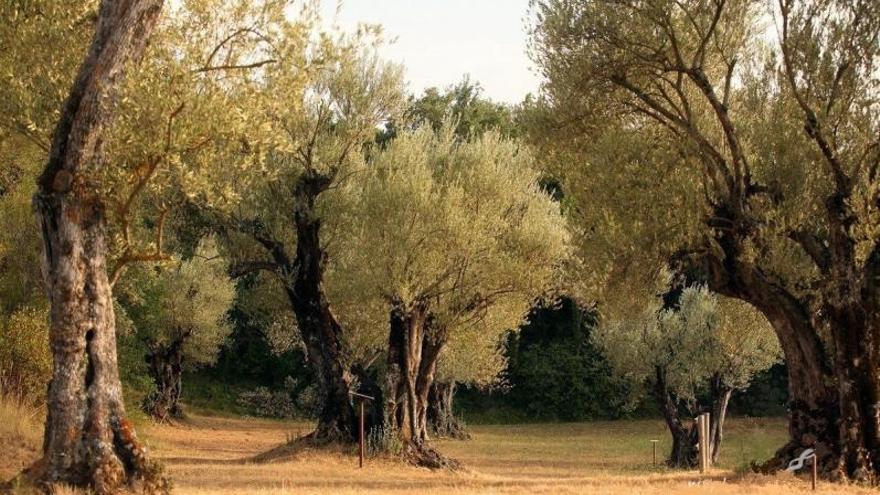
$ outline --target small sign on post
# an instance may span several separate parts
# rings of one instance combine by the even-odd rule
[[[355,392],[348,392],[353,397],[359,399],[359,468],[363,468],[365,452],[365,441],[364,412],[364,402],[368,400],[372,401],[376,399],[373,397]]]
[[[799,470],[802,468],[807,460],[811,460],[811,480],[812,490],[815,491],[816,489],[818,473],[817,463],[817,457],[814,449],[810,448],[804,450],[798,457],[792,460],[786,470],[792,472]]]

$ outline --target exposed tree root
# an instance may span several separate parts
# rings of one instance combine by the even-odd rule
[[[434,469],[460,470],[462,466],[460,462],[452,458],[445,456],[435,449],[427,445],[423,442],[410,442],[405,445],[401,455],[404,460],[416,466]]]

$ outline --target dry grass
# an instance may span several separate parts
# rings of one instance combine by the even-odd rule
[[[444,493],[455,494],[488,493],[702,494],[795,494],[808,489],[808,482],[788,476],[767,477],[736,473],[749,459],[766,457],[784,438],[783,420],[732,420],[724,453],[726,461],[709,476],[702,477],[695,473],[671,471],[652,465],[650,438],[662,439],[657,453],[661,458],[668,444],[662,421],[639,421],[517,426],[473,426],[473,441],[439,441],[440,450],[462,461],[467,468],[464,472],[435,472],[404,465],[389,459],[369,459],[364,470],[358,469],[354,452],[305,452],[289,462],[259,465],[241,461],[309,430],[307,424],[254,420],[195,417],[186,425],[174,427],[153,426],[144,430],[159,457],[164,459],[173,476],[177,493],[204,495],[242,493],[273,495],[308,493],[358,494],[367,493]],[[819,494],[876,493],[865,490],[820,483]]]
[[[13,477],[36,458],[42,435],[41,423],[44,417],[44,410],[27,405],[7,396],[0,396],[0,481],[7,480]]]
[[[434,472],[405,465],[388,458],[368,459],[365,469],[358,469],[354,450],[305,451],[291,461],[268,464],[253,464],[245,460],[308,431],[309,424],[249,419],[236,419],[195,416],[183,424],[172,426],[147,425],[139,429],[157,457],[164,460],[174,480],[176,494],[210,495],[254,494],[269,495],[322,493],[343,494],[414,493],[464,494],[487,493],[585,493],[609,495],[634,494],[794,494],[809,491],[809,482],[789,476],[768,477],[738,473],[747,460],[765,457],[784,439],[784,421],[732,419],[721,466],[705,477],[693,472],[672,471],[652,465],[650,439],[659,438],[658,457],[662,457],[669,444],[661,421],[631,421],[570,424],[472,427],[473,441],[441,441],[438,448],[463,462],[467,469],[461,472]],[[818,494],[877,494],[871,490],[820,483]],[[17,470],[4,454],[0,463],[0,473],[8,474]],[[4,424],[0,439],[7,446],[8,425]],[[24,436],[37,445],[32,429]]]

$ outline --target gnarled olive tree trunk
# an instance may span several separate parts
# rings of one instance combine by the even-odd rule
[[[431,468],[458,467],[457,462],[442,455],[429,445],[428,424],[428,403],[430,390],[433,384],[437,363],[447,337],[444,329],[432,324],[433,319],[426,306],[417,304],[408,309],[398,305],[391,311],[386,378],[386,416],[401,440],[403,457],[414,464]]]
[[[55,130],[47,165],[39,180],[34,202],[43,241],[43,268],[50,304],[50,341],[53,357],[53,371],[47,399],[47,416],[42,459],[29,469],[28,475],[39,482],[48,484],[58,482],[81,486],[92,486],[97,493],[117,493],[122,484],[140,481],[146,491],[157,492],[167,489],[166,483],[148,462],[145,451],[126,417],[117,365],[114,309],[106,262],[106,221],[102,199],[91,189],[89,174],[105,165],[100,144],[104,130],[112,116],[114,90],[126,64],[140,57],[162,7],[162,0],[104,0],[100,6],[96,33],[86,58],[78,73]]]
[[[163,422],[173,418],[182,418],[184,414],[179,402],[182,390],[183,352],[183,346],[191,333],[183,331],[178,338],[169,343],[154,343],[148,344],[149,351],[146,356],[148,372],[154,383],[155,389],[144,399],[143,409],[157,421]]]
[[[695,417],[702,412],[710,412],[709,437],[709,454],[712,464],[718,460],[723,439],[723,427],[732,390],[722,382],[717,374],[711,377],[709,385],[709,403],[704,406],[694,403],[684,412],[669,389],[664,370],[657,366],[653,380],[653,392],[672,438],[672,445],[669,456],[666,462],[668,466],[676,468],[692,468],[698,465],[699,440]]]
[[[318,441],[351,443],[357,440],[357,420],[349,393],[353,378],[347,367],[342,342],[343,329],[331,309],[324,287],[324,276],[326,265],[326,253],[320,238],[321,221],[316,210],[317,199],[331,185],[333,177],[309,170],[300,176],[294,189],[295,207],[292,220],[298,237],[294,259],[290,259],[280,243],[271,239],[258,239],[269,251],[285,282],[285,291],[297,320],[298,327],[305,345],[307,361],[316,378],[321,406],[317,427],[311,438]]]
[[[774,457],[758,468],[766,472],[785,468],[789,462],[807,448],[814,448],[825,471],[837,462],[839,440],[837,421],[839,416],[837,395],[833,387],[834,379],[818,330],[822,323],[808,302],[797,297],[787,290],[782,282],[761,270],[758,266],[741,260],[748,258],[742,255],[743,236],[733,229],[716,239],[722,249],[723,257],[705,255],[701,260],[710,290],[748,302],[764,314],[776,333],[783,351],[788,371],[789,403],[789,442],[779,449]],[[719,210],[716,217],[725,219],[725,212]],[[729,224],[738,225],[742,224],[729,217]]]
[[[429,391],[429,399],[427,412],[429,425],[431,433],[436,437],[441,437],[458,439],[463,440],[470,439],[470,435],[456,417],[454,413],[453,403],[456,386],[455,381],[441,382],[435,382]]]
[[[316,209],[317,200],[332,184],[334,176],[332,172],[326,174],[310,169],[301,174],[293,187],[294,205],[290,215],[296,235],[296,251],[291,258],[284,243],[277,238],[258,220],[236,222],[233,228],[250,236],[265,249],[271,261],[246,262],[235,265],[230,269],[232,276],[240,276],[258,270],[266,270],[279,275],[305,346],[306,361],[314,374],[317,386],[320,408],[316,430],[310,435],[311,439],[321,443],[328,442],[352,443],[357,441],[358,424],[350,394],[355,377],[348,366],[343,345],[343,329],[332,310],[324,288],[324,276],[327,262],[325,249],[320,239],[321,220]],[[218,224],[222,226],[226,223],[221,219]]]

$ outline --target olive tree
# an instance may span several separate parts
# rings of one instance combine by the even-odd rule
[[[182,389],[182,374],[185,369],[194,369],[214,362],[223,343],[232,330],[226,316],[235,295],[235,287],[226,272],[226,262],[218,256],[212,241],[203,241],[192,257],[186,260],[177,259],[157,265],[153,268],[143,266],[138,275],[130,277],[116,293],[131,321],[136,338],[145,344],[147,351],[145,358],[155,389],[144,399],[143,408],[156,420],[163,421],[184,416],[179,401]]]
[[[337,213],[327,198],[358,176],[365,167],[364,147],[372,141],[378,126],[398,112],[403,98],[400,69],[377,58],[375,46],[379,42],[373,29],[354,34],[314,33],[319,42],[309,44],[300,58],[289,58],[266,67],[264,77],[266,86],[258,101],[259,123],[268,129],[273,141],[266,149],[264,172],[230,213],[209,213],[227,242],[227,250],[234,257],[231,271],[236,277],[262,270],[275,277],[288,302],[317,383],[320,406],[317,428],[310,438],[319,442],[338,441],[351,443],[356,440],[356,419],[349,394],[353,381],[343,327],[339,322],[325,288],[325,272],[334,261],[323,224]],[[241,181],[252,180],[251,174],[239,174]]]
[[[519,324],[536,301],[559,286],[561,268],[568,254],[568,232],[558,205],[540,188],[530,152],[519,144],[490,132],[471,142],[458,139],[448,124],[437,132],[426,126],[398,136],[383,150],[372,155],[369,168],[348,190],[348,196],[356,198],[347,215],[339,215],[336,230],[347,233],[336,241],[338,253],[330,284],[334,300],[360,302],[340,305],[344,321],[349,321],[354,333],[381,336],[377,329],[385,326],[386,360],[384,396],[388,425],[401,439],[404,457],[417,464],[438,467],[451,463],[428,445],[427,412],[429,395],[440,360],[449,342],[464,339],[475,328],[496,335]],[[367,325],[367,321],[388,323]]]
[[[874,405],[880,396],[874,343],[877,339],[877,278],[880,267],[880,246],[877,242],[878,82],[876,65],[880,51],[880,15],[875,2],[781,0],[777,2],[706,0],[593,1],[549,0],[536,2],[532,52],[547,79],[533,117],[541,155],[564,176],[581,221],[586,258],[596,262],[586,275],[593,287],[605,287],[612,278],[640,280],[639,269],[672,260],[716,292],[748,302],[764,314],[778,335],[789,373],[790,440],[766,467],[779,468],[806,448],[815,448],[824,472],[839,478],[874,479],[880,442]]]
[[[55,358],[49,396],[43,459],[29,470],[28,476],[41,482],[92,486],[99,493],[115,492],[120,484],[142,478],[147,491],[163,491],[168,487],[148,459],[125,414],[117,368],[112,287],[128,264],[139,261],[167,259],[162,240],[169,200],[182,195],[211,196],[221,183],[198,180],[210,168],[223,168],[222,161],[206,157],[242,153],[241,135],[247,107],[239,104],[259,78],[251,73],[276,36],[296,42],[295,29],[263,29],[270,24],[285,25],[285,3],[199,0],[173,4],[173,15],[161,17],[162,0],[137,0],[109,2],[43,0],[36,2],[6,2],[0,8],[5,21],[0,29],[0,65],[5,83],[0,86],[2,138],[21,142],[17,159],[44,161],[33,201],[41,228],[44,282],[51,305],[51,346]]]
[[[667,463],[675,467],[691,467],[697,464],[697,429],[690,419],[705,411],[710,413],[709,453],[713,463],[717,461],[723,436],[723,429],[728,402],[733,391],[745,389],[755,374],[768,368],[779,360],[780,352],[777,339],[765,318],[755,309],[740,301],[715,295],[702,286],[693,286],[675,290],[670,289],[668,277],[661,273],[659,283],[648,287],[657,289],[656,294],[644,293],[640,304],[631,304],[624,312],[609,311],[593,337],[607,354],[615,373],[639,386],[644,386],[657,403],[672,437],[672,447]]]
[[[460,439],[469,439],[470,435],[456,416],[453,407],[455,393],[459,385],[481,388],[488,388],[498,384],[507,365],[507,358],[504,352],[504,340],[511,330],[479,324],[462,330],[448,344],[439,358],[435,380],[429,392],[427,410],[428,431],[436,437],[446,437]]]

